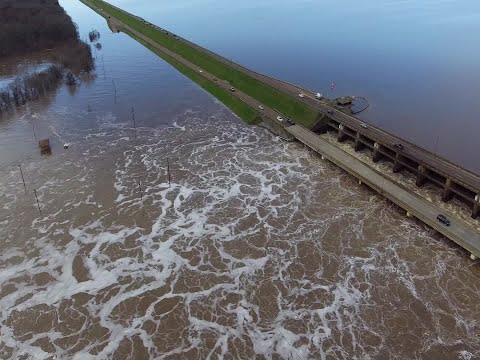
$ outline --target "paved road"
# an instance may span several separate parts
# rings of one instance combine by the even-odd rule
[[[327,109],[332,112],[331,118],[343,124],[364,134],[373,140],[386,145],[394,149],[393,145],[400,142],[404,147],[402,153],[406,156],[419,162],[441,174],[446,177],[450,177],[460,184],[476,193],[480,193],[480,177],[475,174],[452,163],[445,159],[435,155],[428,151],[406,141],[396,136],[386,132],[381,129],[371,126],[367,129],[361,127],[362,121],[350,115],[344,113],[335,109]],[[311,93],[310,96],[304,100],[314,107],[316,100],[311,98]],[[321,106],[317,108],[321,109]]]
[[[429,202],[423,198],[399,186],[378,172],[354,157],[308,130],[296,124],[295,126],[287,127],[286,130],[307,146],[318,152],[337,165],[386,197],[408,212],[444,235],[479,258],[480,256],[480,234],[461,221],[455,219],[451,219],[451,226],[447,227],[437,221],[436,217],[442,210],[437,206]]]

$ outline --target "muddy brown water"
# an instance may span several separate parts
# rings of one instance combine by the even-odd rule
[[[91,18],[78,24],[85,34],[94,26],[101,32],[102,51],[98,51],[96,76],[73,92],[66,89],[1,119],[0,128],[0,359],[432,359],[474,359],[480,357],[480,269],[465,252],[420,223],[405,217],[397,208],[299,144],[283,142],[263,129],[245,125],[214,99],[125,35],[110,35],[104,23]],[[38,136],[52,139],[52,156],[40,157],[32,131],[34,123]],[[39,214],[32,191],[36,188],[43,213]],[[21,163],[28,189],[23,187],[17,163]],[[135,108],[137,130],[133,129],[131,107]],[[167,184],[167,158],[171,168],[171,185]],[[111,90],[114,79],[118,93],[116,102]],[[89,13],[79,7],[80,15]]]

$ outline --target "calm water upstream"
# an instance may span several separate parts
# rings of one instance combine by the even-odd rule
[[[76,1],[60,1],[78,24],[83,38],[93,28],[100,30],[103,49],[96,52],[97,74],[74,89],[61,88],[57,93],[0,120],[0,359],[453,359],[472,360],[480,357],[480,268],[461,250],[421,224],[405,217],[397,208],[296,143],[285,143],[262,129],[244,125],[212,97],[127,36],[110,34],[103,20]],[[122,5],[166,27],[265,72],[318,89],[335,79],[338,92],[367,93],[374,105],[367,117],[416,137],[420,131],[411,129],[435,118],[416,117],[433,97],[425,91],[425,102],[399,104],[413,94],[408,92],[394,100],[390,91],[377,89],[374,84],[386,84],[399,94],[392,71],[379,72],[403,61],[398,56],[403,50],[392,46],[371,80],[359,66],[374,40],[389,42],[367,26],[362,44],[357,43],[359,30],[339,24],[341,16],[367,24],[381,14],[374,6],[350,7],[342,1],[343,11],[323,9],[326,5],[304,1],[292,6],[262,2],[219,5],[210,2],[186,3],[148,2],[126,0]],[[425,36],[421,27],[440,27],[445,41],[452,36],[444,27],[474,26],[474,11],[463,17],[453,11],[445,18],[433,16],[451,2],[424,3],[421,9],[409,1],[387,5],[381,21],[390,26],[413,12],[418,23],[411,21],[404,33],[390,34],[400,47],[407,32]],[[417,36],[410,43],[411,62],[419,57],[414,72],[426,76],[421,66],[428,53]],[[51,157],[39,156],[32,128],[38,138],[49,137],[54,147]],[[400,124],[379,116],[386,112],[392,117],[412,111]],[[453,92],[437,104],[449,102],[458,89],[441,89],[428,83],[436,91]],[[438,53],[438,66],[458,56]],[[294,38],[292,53],[280,47],[283,41]],[[17,165],[20,161],[28,188],[24,190]],[[419,80],[407,88],[418,92],[424,84]],[[32,190],[37,189],[42,214],[37,209]],[[344,50],[332,51],[340,34]],[[459,111],[468,115],[470,104],[466,99]],[[312,51],[321,53],[335,53],[313,60]],[[308,77],[307,67],[318,70],[318,77]],[[438,122],[443,121],[444,111],[434,108]],[[462,152],[470,133],[463,128]],[[474,55],[462,58],[465,71]],[[476,74],[472,72],[467,83],[473,88]],[[249,38],[241,20],[251,24]],[[358,56],[340,57],[354,48]],[[345,64],[355,58],[356,72]],[[292,69],[292,59],[306,64]],[[446,121],[435,129],[452,129]],[[171,169],[171,185],[167,175],[167,158]],[[327,77],[323,68],[337,68]],[[474,37],[473,31],[465,31],[464,38]],[[138,130],[133,129],[132,106]],[[423,21],[426,13],[436,22]],[[272,67],[265,59],[278,59]],[[233,39],[222,38],[231,30]],[[221,32],[215,24],[230,28]]]

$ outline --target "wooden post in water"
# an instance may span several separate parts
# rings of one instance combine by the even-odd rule
[[[105,67],[104,62],[104,57],[102,53],[102,63],[103,71],[104,79],[106,79]]]
[[[35,141],[36,140],[37,140],[35,128],[34,121],[32,118],[32,127]]]
[[[34,191],[34,192],[38,208],[40,215],[42,215],[41,209],[38,198],[37,193],[35,188]]]
[[[135,138],[137,137],[136,128],[136,122],[135,117],[134,108],[132,105],[132,114],[133,124],[134,126]]]
[[[169,186],[170,188],[171,181],[170,168],[169,164],[169,160],[167,157],[167,170],[168,178]]]
[[[24,178],[23,173],[21,166],[21,164],[18,164],[20,171],[24,187],[26,193],[27,192],[26,185]]]
[[[114,88],[115,105],[117,101],[116,102],[117,98],[117,93],[114,81],[112,78],[113,90]]]
[[[139,187],[141,200],[143,201],[143,196],[141,184],[139,181],[138,184]]]

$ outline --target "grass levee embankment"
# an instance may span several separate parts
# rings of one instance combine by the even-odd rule
[[[104,1],[98,0],[87,0],[92,4],[98,7],[155,42],[221,79],[228,81],[231,85],[269,107],[277,110],[301,124],[308,127],[313,126],[318,115],[316,110],[296,99],[235,69],[228,65],[214,58],[207,53],[194,48],[182,41],[175,38],[172,34],[161,31],[145,23],[139,18],[119,10]],[[216,85],[200,76],[182,64],[163,53],[155,49],[126,31],[124,31],[163,58],[184,74],[193,80],[221,101],[246,121],[250,123],[255,122],[257,115],[255,111],[238,99]]]
[[[124,32],[169,63],[183,74],[191,79],[219,100],[234,112],[238,116],[249,124],[257,124],[262,121],[258,113],[242,101],[220,87],[203,77],[183,64],[152,46],[128,31],[128,30],[123,29]]]

